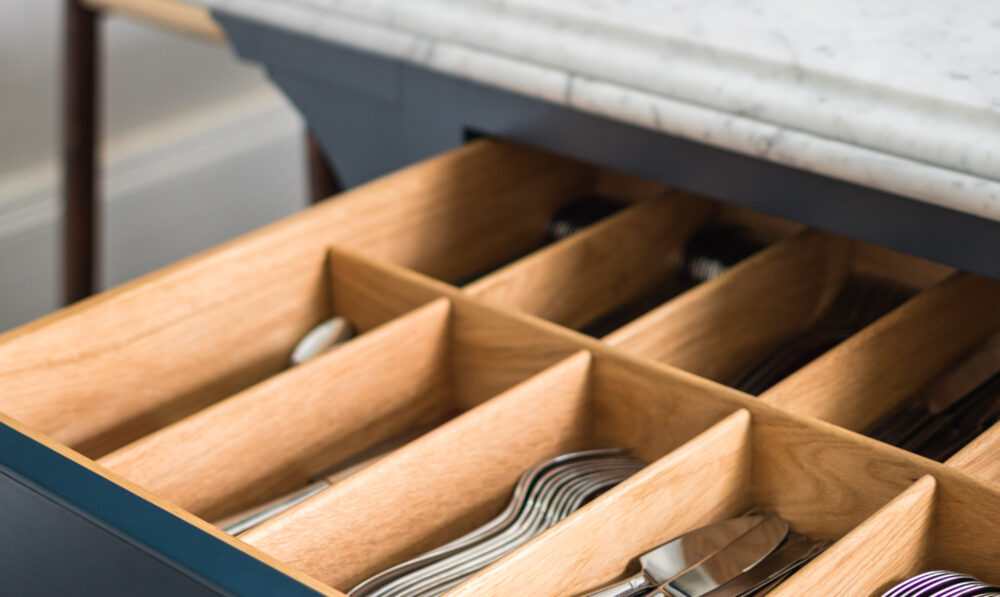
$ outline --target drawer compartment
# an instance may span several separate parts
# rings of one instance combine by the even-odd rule
[[[755,508],[779,514],[797,531],[833,545],[772,593],[873,595],[905,577],[934,567],[948,567],[998,583],[1000,474],[995,465],[1000,423],[941,464],[858,433],[975,360],[978,374],[1000,363],[989,347],[1000,330],[1000,283],[551,154],[494,140],[480,140],[356,189],[327,203],[0,336],[0,422],[85,469],[96,497],[124,489],[198,530],[197,557],[212,563],[223,548],[272,567],[324,595],[342,595],[363,579],[475,529],[503,510],[520,475],[538,462],[569,451],[621,447],[647,466],[445,594],[450,595],[573,595],[634,569],[636,555],[687,530]],[[851,334],[756,396],[730,387],[761,358],[817,324],[856,279],[882,279],[905,291]],[[357,471],[320,487],[288,509],[233,537],[216,527],[220,520],[307,486],[336,468],[369,457],[374,447],[383,451]],[[760,245],[699,280],[684,260],[703,230],[743,230]],[[332,316],[346,317],[358,331],[355,338],[301,365],[287,365],[292,348],[306,332]],[[619,210],[555,241],[546,233],[554,213],[584,196],[620,199]],[[645,296],[662,297],[596,336],[590,325]],[[240,569],[199,571],[209,584]],[[147,552],[162,550],[154,532],[142,541]]]

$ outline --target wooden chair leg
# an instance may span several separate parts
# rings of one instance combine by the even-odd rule
[[[64,205],[63,262],[64,300],[68,304],[93,294],[97,256],[98,234],[98,207],[96,159],[99,104],[98,91],[99,58],[98,53],[100,15],[82,4],[79,0],[65,0],[63,84],[63,183]]]
[[[322,147],[310,129],[307,133],[307,148],[311,195],[311,202],[315,204],[342,190],[342,185],[326,157]]]

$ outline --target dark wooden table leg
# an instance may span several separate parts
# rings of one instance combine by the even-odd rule
[[[67,304],[89,296],[94,290],[97,249],[98,204],[97,181],[98,77],[99,14],[83,5],[79,0],[65,0],[63,83],[63,178],[64,208],[63,261],[64,297]]]
[[[312,131],[307,131],[307,149],[311,196],[311,202],[315,204],[342,190],[342,186],[330,163],[326,158],[325,152]]]

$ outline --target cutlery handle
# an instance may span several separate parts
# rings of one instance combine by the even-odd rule
[[[635,575],[621,581],[617,581],[606,586],[596,591],[585,594],[585,597],[634,597],[640,595],[646,594],[650,589],[654,588],[654,584],[649,580],[643,572],[640,572]]]

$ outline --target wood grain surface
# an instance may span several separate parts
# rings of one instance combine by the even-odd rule
[[[726,381],[791,336],[808,328],[829,304],[847,274],[850,261],[850,245],[845,241],[814,231],[805,231],[786,241],[774,244],[738,264],[721,276],[697,286],[604,338],[607,343],[642,357],[672,365],[718,381]]]
[[[1000,283],[969,274],[959,273],[926,290],[763,393],[760,397],[782,408],[816,417],[850,429],[863,429],[926,385],[1000,326]]]
[[[531,595],[541,597],[572,596],[620,577],[637,556],[674,537],[710,522],[735,515],[749,506],[750,456],[749,451],[750,417],[748,411],[739,411],[599,497],[563,521],[448,593],[449,597],[484,595]]]
[[[1000,423],[996,423],[982,434],[949,459],[947,460],[947,464],[986,481],[1000,485]]]
[[[420,422],[443,417],[451,402],[447,360],[449,301],[442,299],[417,311],[145,437],[100,459],[100,463],[173,503],[211,521],[308,484],[310,479],[333,465]]]
[[[281,516],[241,535],[241,539],[332,585],[346,591],[371,574],[452,539],[486,522],[503,508],[519,475],[542,459],[584,447],[590,419],[587,391],[590,356],[586,351],[530,379],[481,406],[457,418],[361,472],[314,497]]]
[[[925,476],[889,503],[771,593],[774,597],[789,597],[826,593],[835,585],[837,594],[848,595],[878,595],[906,578],[923,571],[921,567],[930,551],[933,540],[933,520],[936,497],[936,483],[933,477]]]
[[[838,543],[778,589],[775,595],[874,595],[910,573],[948,567],[1000,584],[1000,470],[996,466],[1000,426],[995,426],[943,465],[853,433],[953,369],[1000,326],[1000,283],[742,210],[710,208],[709,218],[757,224],[777,242],[716,279],[679,296],[600,342],[535,315],[573,324],[648,283],[642,272],[662,266],[645,248],[673,251],[704,215],[705,200],[674,193],[663,199],[658,185],[511,144],[482,140],[348,192],[324,204],[0,336],[0,421],[325,594],[336,595],[378,570],[481,525],[503,506],[519,474],[542,458],[583,447],[626,445],[650,466],[449,594],[454,595],[566,595],[620,575],[640,552],[692,527],[756,506],[782,514],[796,530]],[[712,381],[732,374],[753,355],[811,324],[850,273],[889,277],[925,290],[756,399]],[[366,447],[457,408],[466,412],[236,540],[197,517],[213,518],[285,492]],[[535,246],[552,211],[582,193],[612,191],[617,185],[638,204],[580,234],[503,269],[464,292],[448,283]],[[303,366],[284,370],[290,349],[305,331],[334,313],[351,317],[363,335]],[[558,297],[560,287],[585,300]]]
[[[595,176],[592,168],[549,154],[483,139],[339,195],[336,201],[323,203],[264,228],[96,296],[0,336],[0,411],[90,456],[96,457],[281,371],[293,344],[329,311],[326,250],[331,244],[445,278],[457,278],[534,243],[548,214],[557,206],[589,188]]]
[[[677,194],[641,202],[555,244],[538,251],[468,286],[467,293],[502,306],[527,312],[569,327],[578,327],[649,289],[660,280],[679,268],[681,251],[688,237],[706,221],[712,210],[710,205],[693,197]]]

